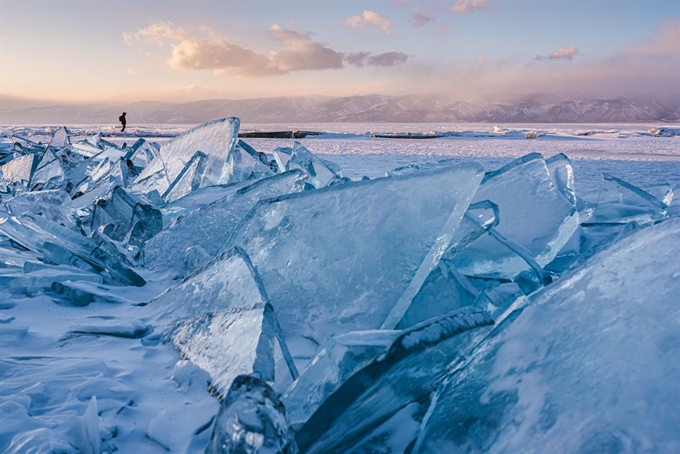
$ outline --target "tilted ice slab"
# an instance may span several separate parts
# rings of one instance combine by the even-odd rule
[[[294,354],[309,357],[312,352],[291,345],[290,339],[308,338],[319,344],[334,334],[355,330],[376,329],[388,321],[396,325],[423,282],[447,247],[481,180],[481,168],[476,164],[466,164],[418,174],[349,183],[277,198],[261,202],[247,215],[229,242],[244,249],[257,269],[270,297],[285,336]]]
[[[279,382],[290,383],[298,374],[293,364],[282,336],[271,305],[267,304],[256,304],[249,308],[236,307],[203,314],[182,322],[172,335],[172,343],[184,358],[191,360],[193,364],[208,372],[211,378],[211,386],[219,395],[224,396],[235,378],[240,375],[256,374],[262,379],[273,384],[275,380],[276,363],[275,350],[283,351],[290,360],[292,371],[279,370],[279,372],[289,372],[289,377],[279,377]]]
[[[243,251],[237,248],[224,251],[204,267],[169,289],[151,302],[157,309],[156,322],[170,324],[168,331],[176,348],[187,358],[210,374],[214,389],[222,395],[227,391],[233,379],[238,375],[256,373],[262,378],[282,389],[299,376],[297,372],[265,290],[256,271]]]
[[[262,159],[263,154],[259,153],[243,141],[239,140],[235,147],[232,148],[227,158],[225,176],[227,183],[237,183],[245,180],[262,178],[272,176],[274,173],[270,167]]]
[[[52,148],[58,150],[67,147],[70,143],[70,139],[71,131],[67,127],[63,126],[57,129],[53,135],[52,139],[50,141],[48,146]]]
[[[225,167],[227,156],[236,143],[240,122],[238,118],[231,117],[211,121],[196,127],[178,136],[161,147],[160,154],[160,159],[154,159],[140,174],[133,184],[133,189],[145,192],[156,190],[163,195],[180,174],[198,150],[207,156],[205,172],[201,180],[200,186],[203,187],[217,184],[226,183],[226,176]]]
[[[205,175],[209,161],[208,156],[198,150],[187,163],[180,173],[170,185],[166,191],[161,195],[166,202],[172,202],[185,196],[198,189]]]
[[[340,168],[335,164],[317,157],[298,142],[296,141],[289,159],[285,164],[286,170],[301,169],[307,174],[309,183],[317,189],[333,184],[344,181]],[[277,161],[279,166],[284,162],[280,157]]]
[[[5,288],[51,288],[54,282],[75,281],[79,281],[99,283],[103,281],[102,277],[98,274],[92,273],[67,265],[53,266],[44,264],[40,262],[25,262],[23,268],[19,270],[15,268],[0,268],[0,287]]]
[[[321,345],[320,350],[282,397],[286,410],[288,420],[294,429],[299,429],[327,398],[341,386],[349,377],[372,361],[379,355],[385,352],[402,332],[397,330],[371,330],[345,333],[328,340]]]
[[[43,154],[36,166],[36,169],[31,180],[31,187],[34,188],[38,187],[40,189],[53,189],[59,187],[62,183],[65,177],[64,169],[60,160],[52,149],[48,148]]]
[[[571,167],[568,161],[560,161],[564,171],[558,171],[558,163],[552,164],[550,169],[539,153],[532,153],[516,160],[496,171],[487,173],[475,197],[475,201],[489,200],[499,207],[499,221],[494,230],[521,247],[531,255],[539,265],[544,266],[552,260],[577,229],[579,220],[573,201],[568,197],[569,180],[554,182],[551,175],[570,175]],[[526,261],[515,252],[506,248],[499,248],[497,239],[485,234],[469,246],[452,257],[447,257],[462,274],[469,275],[514,279],[520,272],[532,270]]]
[[[53,190],[35,191],[25,192],[5,201],[5,204],[12,215],[18,217],[24,214],[28,213],[40,215],[63,226],[78,232],[79,228],[74,212],[70,197],[65,190],[55,189]]]
[[[181,265],[185,260],[186,248],[199,246],[207,253],[207,257],[215,257],[226,243],[230,235],[244,216],[248,213],[259,200],[300,191],[303,189],[302,179],[304,175],[300,170],[280,174],[254,182],[246,186],[237,186],[221,188],[222,197],[210,204],[193,211],[168,228],[158,234],[144,245],[144,259],[146,267],[152,269],[163,269]]]
[[[344,452],[363,436],[388,419],[403,407],[428,395],[434,385],[446,372],[448,368],[465,360],[473,348],[489,331],[493,321],[485,310],[473,308],[464,308],[445,315],[428,320],[402,332],[384,353],[350,377],[323,402],[296,434],[296,440],[301,450],[307,453],[319,453]]]
[[[28,154],[14,158],[9,162],[1,166],[0,165],[0,170],[2,173],[7,184],[10,185],[17,183],[23,184],[24,186],[28,187],[32,178],[35,168],[37,157],[32,154]]]
[[[680,254],[680,219],[672,219],[638,232],[594,257],[582,267],[533,295],[501,324],[494,336],[484,343],[473,361],[453,376],[437,391],[414,452],[456,452],[483,453],[520,452],[677,452],[680,448],[680,415],[677,404],[680,400],[680,345],[678,341],[680,277],[677,258]]]
[[[445,257],[455,256],[456,253],[462,250],[487,232],[498,223],[498,207],[491,202],[486,201],[470,205],[452,239],[440,263],[430,273],[416,294],[396,327],[401,330],[410,327],[429,318],[442,315],[456,309],[467,306],[473,303],[479,291],[470,284],[467,278],[458,271]]]
[[[602,173],[602,185],[593,217],[589,219],[587,223],[626,223],[634,221],[644,225],[648,225],[666,218],[668,205],[672,200],[672,195],[667,195],[660,200],[641,189],[609,174]]]

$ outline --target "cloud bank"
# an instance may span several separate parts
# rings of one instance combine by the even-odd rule
[[[182,70],[211,70],[217,75],[257,78],[281,75],[297,71],[317,71],[343,68],[345,63],[360,68],[371,66],[385,67],[405,63],[408,57],[405,53],[393,51],[375,55],[370,52],[344,53],[333,50],[328,44],[314,41],[309,33],[302,33],[274,24],[268,31],[269,36],[274,40],[282,43],[282,50],[272,51],[266,54],[254,51],[238,44],[233,43],[206,27],[201,27],[198,33],[191,33],[169,22],[152,25],[136,32],[123,34],[124,41],[128,44],[146,40],[163,48],[168,41],[172,47],[171,55],[166,62],[171,68]]]

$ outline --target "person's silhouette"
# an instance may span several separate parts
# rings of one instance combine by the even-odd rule
[[[119,118],[120,123],[121,121],[122,127],[121,132],[124,132],[126,125],[126,112],[123,112],[121,116]]]

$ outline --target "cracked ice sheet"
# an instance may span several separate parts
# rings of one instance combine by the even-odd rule
[[[415,452],[580,452],[679,452],[680,444],[677,428],[680,424],[677,404],[680,400],[680,337],[677,330],[680,325],[680,270],[676,262],[680,251],[680,219],[672,219],[638,232],[596,256],[574,272],[531,296],[523,306],[509,316],[490,340],[480,346],[474,360],[437,391],[435,407],[427,417]]]
[[[94,302],[85,308],[56,304],[59,298],[42,294],[28,296],[0,291],[0,320],[10,320],[0,324],[0,405],[9,402],[17,412],[10,414],[0,411],[0,427],[10,427],[13,423],[12,415],[22,414],[26,424],[22,431],[45,426],[51,429],[50,435],[53,440],[62,444],[72,441],[75,423],[64,423],[76,417],[82,417],[87,407],[90,395],[98,395],[99,427],[106,437],[116,428],[118,436],[102,444],[103,449],[112,443],[122,452],[166,453],[171,452],[202,452],[210,437],[209,422],[220,406],[207,390],[207,375],[188,362],[182,360],[171,344],[156,343],[153,339],[129,339],[111,336],[75,335],[69,333],[74,327],[145,324],[150,308],[123,304]],[[150,284],[143,288],[116,287],[117,294],[133,302],[148,301],[164,284]],[[44,414],[27,414],[25,405],[27,394],[34,405],[45,410]],[[11,440],[0,428],[0,453],[4,451]],[[47,402],[39,404],[43,395]],[[203,429],[199,436],[193,433]]]

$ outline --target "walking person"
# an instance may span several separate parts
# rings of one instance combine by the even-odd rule
[[[121,121],[122,127],[121,132],[123,132],[125,131],[126,123],[126,112],[123,112],[121,116],[119,118],[120,123]]]

